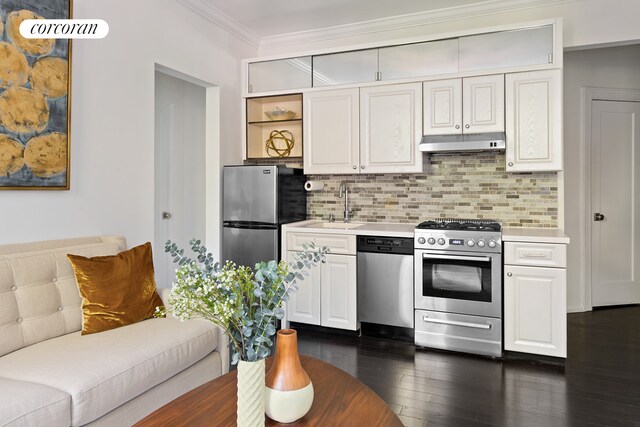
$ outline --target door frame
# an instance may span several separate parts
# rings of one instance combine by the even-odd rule
[[[592,140],[591,136],[592,116],[592,101],[640,102],[640,90],[636,89],[606,88],[596,87],[581,87],[581,110],[582,124],[580,137],[583,149],[583,176],[581,176],[585,186],[584,201],[583,229],[585,237],[581,255],[581,263],[583,267],[581,274],[584,285],[584,302],[586,311],[592,311],[592,285],[591,268],[592,246],[591,192],[592,188],[591,184],[592,174],[591,168],[592,156]]]
[[[204,242],[208,249],[213,255],[214,259],[220,259],[221,252],[222,220],[221,201],[222,187],[222,168],[220,134],[220,87],[213,83],[200,79],[189,74],[158,63],[154,63],[154,76],[156,71],[194,84],[202,87],[206,90],[205,109],[205,177],[206,181],[205,188],[205,231]],[[161,219],[156,218],[154,210],[154,224]],[[152,82],[155,88],[155,77]],[[154,144],[155,142],[155,128],[154,130]]]

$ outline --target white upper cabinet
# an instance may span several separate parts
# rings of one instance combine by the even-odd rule
[[[424,111],[424,120],[423,129],[424,135],[434,135],[457,134],[462,133],[462,79],[449,79],[424,82],[423,87]]]
[[[342,89],[311,92],[304,94],[304,109],[305,115],[303,136],[304,146],[304,170],[306,174],[398,173],[422,172],[422,155],[417,148],[421,135],[422,101],[420,83],[378,86],[356,89]]]
[[[360,170],[364,173],[422,172],[422,154],[417,148],[422,135],[422,108],[421,87],[420,83],[413,83],[360,88]]]
[[[304,162],[304,170],[306,174],[335,174],[358,173],[360,163],[359,154],[359,89],[343,89],[312,92],[304,94],[304,106],[305,118],[303,126]]]
[[[470,133],[495,132],[503,132],[505,128],[504,103],[504,74],[496,75],[482,76],[462,79],[463,83],[463,87],[462,92],[463,96],[462,101],[463,133]]]
[[[493,75],[423,82],[424,112],[424,135],[442,135],[468,133],[495,132],[504,132],[504,74]]]
[[[506,170],[515,172],[544,171],[558,171],[562,169],[562,70],[545,70],[540,71],[506,74]]]

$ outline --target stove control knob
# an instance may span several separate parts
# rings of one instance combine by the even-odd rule
[[[426,241],[427,240],[423,237],[419,237],[418,239],[418,243],[420,244],[424,244]]]
[[[439,245],[444,245],[445,243],[445,239],[443,238],[439,238],[437,241]]]
[[[467,246],[472,247],[475,245],[475,241],[473,239],[469,239],[467,242]]]
[[[434,245],[436,242],[435,238],[431,237],[428,239],[428,243],[431,245]]]
[[[477,245],[477,246],[481,248],[484,247],[485,247],[485,241],[483,240],[478,240]]]
[[[492,240],[491,239],[488,243],[488,246],[491,248],[495,248],[497,244],[496,241]]]

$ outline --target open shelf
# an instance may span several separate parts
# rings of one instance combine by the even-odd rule
[[[269,156],[266,147],[266,142],[273,131],[289,131],[294,139],[294,146],[288,158],[302,158],[302,128],[303,124],[302,107],[302,94],[286,95],[251,98],[247,98],[246,111],[247,126],[246,137],[246,159],[281,159],[283,158]],[[266,112],[273,111],[275,107],[292,111],[297,114],[291,119],[285,120],[269,120],[265,114]],[[275,143],[279,147],[284,147],[284,144]]]

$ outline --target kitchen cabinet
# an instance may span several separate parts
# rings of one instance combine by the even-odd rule
[[[513,172],[551,171],[561,171],[563,166],[562,139],[562,70],[548,70],[507,74],[505,79],[506,131],[506,170]]]
[[[279,59],[277,60],[250,62],[247,67],[247,71],[248,93],[255,93],[301,89],[310,88],[312,83],[311,72],[311,56],[302,56],[302,57]]]
[[[309,174],[338,174],[357,173],[359,168],[359,89],[340,89],[312,92],[304,94],[304,107],[306,118],[303,129],[304,149],[304,173]]]
[[[421,132],[422,103],[419,83],[377,86],[358,89],[345,89],[311,92],[304,95],[305,122],[304,127],[304,169],[307,174],[392,173],[410,173],[422,171],[422,156],[418,149]]]
[[[379,80],[383,81],[414,78],[419,79],[433,75],[457,74],[458,70],[458,39],[449,39],[385,47],[378,49],[378,62]]]
[[[287,236],[287,259],[289,263],[295,260],[296,249],[301,250],[303,242],[313,242],[318,246],[328,246],[331,252],[326,257],[326,262],[315,266],[307,277],[298,282],[298,291],[291,294],[286,306],[286,320],[290,321],[342,329],[353,330],[358,329],[357,314],[357,269],[355,236],[351,235],[299,233],[289,232]]]
[[[423,135],[445,135],[469,133],[503,132],[505,128],[504,113],[505,106],[504,95],[504,74],[431,81],[423,82],[424,116]]]
[[[372,82],[378,80],[377,76],[378,60],[378,49],[367,49],[365,50],[349,51],[330,54],[313,56],[313,87],[333,86],[337,85],[348,84]]]
[[[553,63],[554,37],[552,24],[547,25],[465,36],[459,38],[459,72],[476,71],[512,67],[541,65]]]
[[[504,350],[566,358],[566,329],[566,244],[509,242],[504,242],[505,265],[504,270]]]
[[[360,88],[360,171],[364,173],[418,173],[423,171],[422,154],[417,148],[422,135],[421,123],[422,113],[422,106],[421,87],[420,83],[413,83]]]
[[[246,159],[258,159],[279,158],[278,153],[271,149],[267,149],[267,141],[276,131],[292,139],[293,145],[286,158],[301,158],[303,149],[302,120],[302,94],[293,94],[264,97],[246,98]],[[292,112],[292,118],[272,119],[266,115],[279,111],[286,110]],[[275,148],[283,150],[287,147],[286,142],[277,138],[274,143]]]

